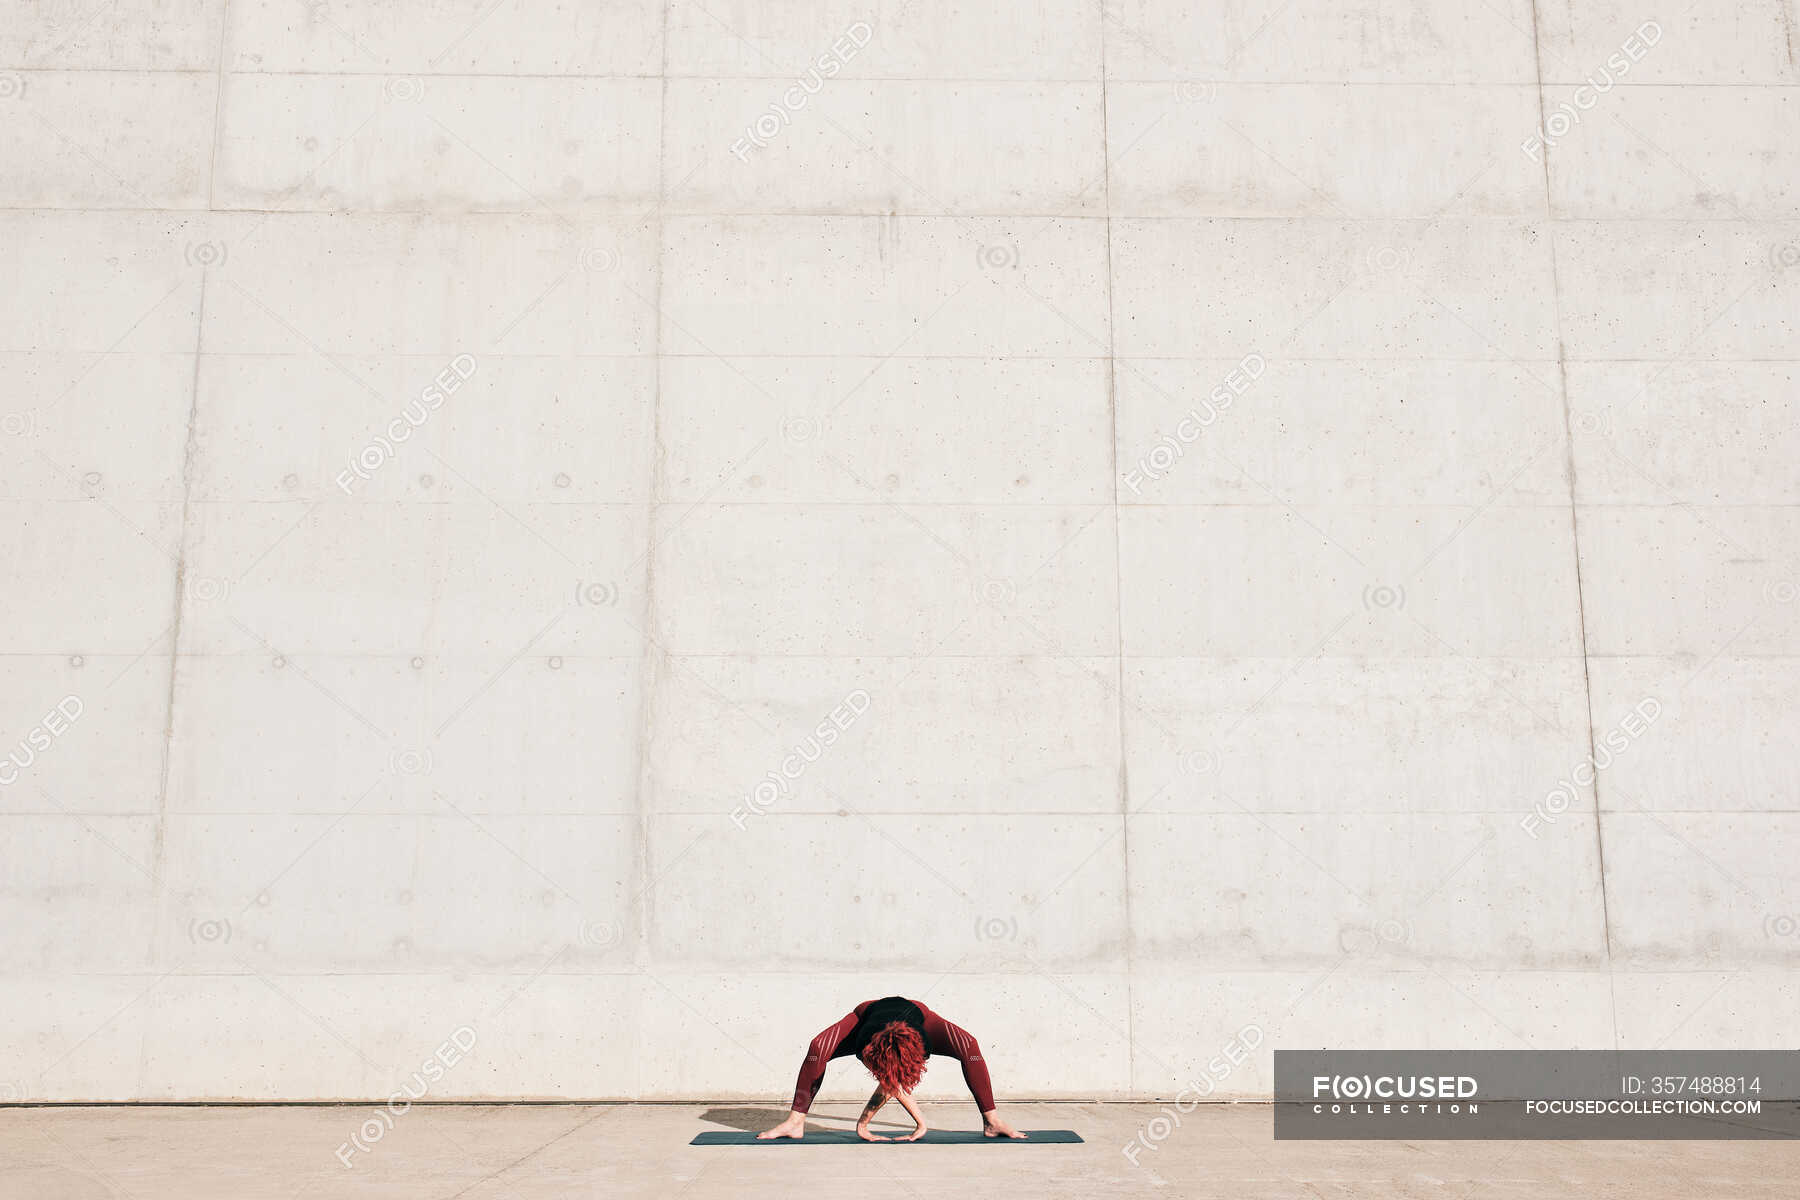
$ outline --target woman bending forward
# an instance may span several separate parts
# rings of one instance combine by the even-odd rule
[[[802,1137],[809,1108],[822,1083],[826,1065],[832,1059],[854,1054],[874,1076],[878,1085],[860,1115],[856,1129],[859,1137],[870,1142],[894,1140],[870,1132],[871,1119],[890,1098],[898,1100],[915,1122],[917,1128],[900,1140],[915,1141],[927,1132],[926,1120],[910,1094],[921,1078],[929,1054],[950,1055],[960,1061],[964,1079],[981,1112],[986,1137],[1025,1138],[997,1114],[987,1067],[975,1037],[917,1002],[896,996],[865,1002],[813,1038],[799,1071],[790,1114],[780,1125],[759,1135],[761,1139]]]

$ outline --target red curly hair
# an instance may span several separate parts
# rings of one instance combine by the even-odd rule
[[[914,1027],[902,1021],[893,1021],[872,1036],[859,1057],[873,1075],[884,1092],[890,1095],[912,1091],[917,1086],[925,1070],[926,1051],[923,1038]]]

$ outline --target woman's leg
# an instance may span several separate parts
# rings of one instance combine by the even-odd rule
[[[997,1115],[989,1073],[978,1042],[972,1034],[929,1010],[925,1010],[925,1031],[928,1050],[934,1054],[949,1055],[957,1058],[962,1067],[964,1079],[982,1114],[985,1132],[990,1136],[1025,1137]]]
[[[849,1053],[843,1042],[855,1028],[859,1018],[858,1012],[853,1011],[813,1037],[799,1071],[790,1113],[780,1125],[759,1135],[761,1139],[784,1137],[800,1137],[804,1134],[805,1117],[822,1083],[827,1063],[833,1058]]]

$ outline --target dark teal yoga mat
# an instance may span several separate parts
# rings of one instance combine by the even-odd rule
[[[700,1133],[691,1140],[690,1145],[705,1146],[732,1145],[835,1144],[881,1145],[885,1143],[864,1143],[851,1130],[810,1130],[800,1139],[790,1138],[759,1140],[755,1133],[739,1131],[709,1131]],[[1082,1143],[1083,1139],[1072,1130],[1027,1130],[1028,1139],[988,1138],[981,1131],[932,1130],[916,1143],[892,1143],[897,1145],[918,1144],[1057,1144]]]

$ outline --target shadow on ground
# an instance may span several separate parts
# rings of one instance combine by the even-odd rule
[[[739,1130],[759,1133],[775,1127],[787,1116],[788,1109],[740,1106],[736,1107],[717,1107],[706,1110],[700,1115],[703,1121]],[[808,1115],[809,1125],[828,1128],[853,1128],[854,1120],[815,1112]],[[896,1123],[879,1118],[874,1125],[881,1126]]]
[[[778,1125],[787,1114],[785,1110],[763,1107],[720,1107],[706,1110],[700,1117],[704,1121],[744,1131],[761,1132]]]

